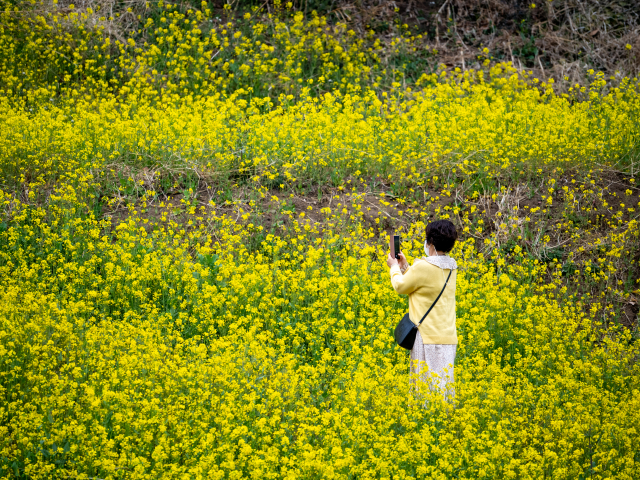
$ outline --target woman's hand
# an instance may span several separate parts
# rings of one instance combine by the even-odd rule
[[[405,269],[409,267],[408,262],[406,258],[402,252],[399,252],[399,257],[398,264],[400,268],[402,271],[407,270]]]
[[[394,259],[389,253],[387,260],[387,265],[390,267],[394,265],[398,265],[401,270],[404,271],[409,266],[406,258],[402,252],[398,252],[399,259]]]

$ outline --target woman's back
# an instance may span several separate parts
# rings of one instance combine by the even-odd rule
[[[392,285],[398,294],[409,294],[409,317],[416,325],[436,299],[442,290],[449,272],[453,269],[450,279],[439,300],[419,328],[420,333],[424,344],[457,344],[455,299],[457,270],[454,260],[449,257],[430,257],[416,259],[413,265],[402,274],[399,267],[393,266],[390,271]],[[441,268],[433,263],[437,263],[450,268]],[[447,259],[443,263],[440,259]]]

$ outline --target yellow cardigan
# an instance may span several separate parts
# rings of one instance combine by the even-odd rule
[[[409,294],[409,317],[416,325],[432,304],[442,289],[450,270],[441,268],[430,263],[423,258],[419,258],[402,274],[398,265],[392,266],[390,270],[391,282],[396,292],[400,294]],[[447,286],[435,307],[431,311],[419,328],[420,333],[424,344],[457,344],[455,292],[456,286],[457,268],[452,273]]]

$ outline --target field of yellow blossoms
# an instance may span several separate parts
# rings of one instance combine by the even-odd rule
[[[450,71],[435,65],[420,36],[399,24],[393,36],[382,39],[275,2],[275,10],[216,8],[209,3],[134,3],[118,12],[48,0],[0,0],[0,477],[25,479],[456,478],[634,479],[640,468],[640,348],[637,316],[640,281],[640,189],[640,84],[636,78],[607,78],[594,72],[591,83],[557,94],[552,79],[543,81],[485,57],[482,70]],[[434,218],[450,218],[462,235],[452,255],[458,261],[456,397],[453,407],[434,394],[419,402],[409,393],[408,353],[394,344],[392,330],[407,308],[407,299],[394,294],[385,262],[389,230],[401,234],[408,260],[421,256],[425,223]]]

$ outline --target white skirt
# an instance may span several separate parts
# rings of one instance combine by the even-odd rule
[[[454,364],[456,353],[457,345],[428,344],[424,345],[420,333],[418,331],[410,356],[410,376],[413,387],[421,388],[417,383],[422,383],[427,385],[430,391],[438,391],[442,392],[447,400],[451,400],[455,397],[454,374]]]

